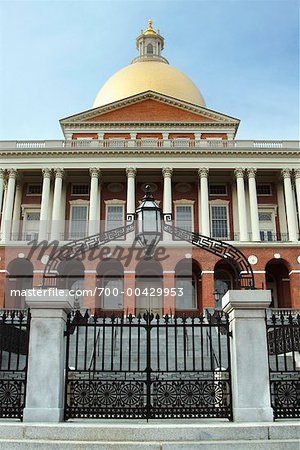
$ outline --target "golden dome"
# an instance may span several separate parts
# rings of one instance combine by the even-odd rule
[[[149,90],[197,105],[201,106],[205,106],[204,100],[200,92],[194,83],[184,73],[172,66],[161,61],[143,60],[129,65],[119,71],[109,78],[99,91],[93,104],[93,108],[99,107]]]

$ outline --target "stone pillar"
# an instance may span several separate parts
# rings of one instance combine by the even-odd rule
[[[60,168],[54,169],[55,175],[54,197],[53,200],[52,219],[51,230],[51,240],[60,240],[61,236],[60,237],[61,224],[62,192],[62,186],[64,171]]]
[[[3,239],[7,242],[10,238],[11,226],[13,211],[14,199],[16,179],[17,175],[17,171],[15,169],[11,169],[7,172],[9,173],[8,185],[5,204],[5,209],[3,219],[4,223],[3,224]]]
[[[258,210],[257,196],[256,183],[256,169],[250,167],[247,171],[248,177],[249,195],[250,209],[251,225],[251,229],[252,233],[251,238],[252,241],[260,241],[259,219]]]
[[[20,222],[20,216],[22,197],[22,186],[20,180],[18,180],[16,185],[15,196],[13,211],[12,226],[12,240],[16,242],[19,238]]]
[[[231,365],[232,387],[232,397],[233,419],[236,422],[273,422],[273,412],[270,401],[270,392],[268,358],[265,317],[265,309],[268,308],[271,302],[271,291],[256,290],[244,291],[229,290],[224,296],[222,300],[222,305],[225,312],[229,314],[230,330],[232,334],[231,343]]]
[[[289,241],[297,241],[297,232],[296,215],[293,198],[291,179],[291,169],[285,168],[287,169],[283,169],[281,173],[283,178],[284,184],[284,191],[286,210],[288,230],[289,237]]]
[[[23,418],[23,422],[59,422],[63,421],[64,411],[64,387],[65,353],[66,349],[64,333],[67,317],[67,313],[70,312],[73,306],[74,299],[69,295],[69,291],[59,291],[65,295],[59,296],[51,295],[50,291],[43,291],[43,297],[37,295],[37,290],[33,290],[27,291],[27,298],[26,302],[31,311],[31,319],[28,363],[27,384],[26,401]]]
[[[200,178],[200,192],[201,210],[201,214],[200,218],[201,222],[201,228],[200,232],[201,234],[206,236],[210,236],[210,229],[209,210],[209,206],[208,183],[208,177],[209,169],[205,168],[201,168],[198,170],[198,174]]]
[[[135,185],[136,169],[132,167],[128,167],[127,169],[126,167],[127,181],[127,214],[131,214],[135,213]]]
[[[4,170],[2,169],[0,169],[0,219],[2,215],[2,208],[4,192]]]
[[[245,194],[244,179],[244,169],[240,168],[236,168],[234,172],[236,177],[237,187],[238,208],[239,226],[240,237],[239,241],[248,241],[247,221],[246,208]]]
[[[96,168],[91,168],[89,171],[91,176],[90,189],[90,195],[89,218],[89,235],[93,235],[99,232],[100,226],[100,221],[99,196],[99,186],[98,188],[100,174],[100,170]]]
[[[300,169],[295,169],[294,173],[295,175],[295,182],[296,194],[297,200],[298,212],[299,230],[300,228]]]
[[[163,168],[162,171],[163,176],[164,180],[163,195],[163,213],[166,214],[172,214],[172,177],[173,169],[171,168]]]
[[[48,225],[49,217],[50,190],[51,180],[51,169],[45,168],[43,170],[42,168],[43,178],[42,196],[41,201],[40,221],[39,232],[39,242],[47,238],[47,232],[49,228],[49,223]]]

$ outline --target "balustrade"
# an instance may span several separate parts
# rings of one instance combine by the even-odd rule
[[[130,147],[136,148],[141,147],[145,148],[150,147],[168,147],[179,148],[183,147],[204,148],[222,148],[277,149],[288,148],[295,149],[300,149],[299,141],[256,141],[244,140],[200,139],[196,140],[192,139],[166,139],[149,138],[145,139],[108,139],[100,140],[96,139],[72,140],[52,140],[30,141],[0,141],[0,150],[17,149],[41,149],[56,148],[60,149],[81,148],[126,148]]]

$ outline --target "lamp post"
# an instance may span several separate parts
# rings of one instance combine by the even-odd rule
[[[136,211],[137,229],[137,233],[136,238],[139,243],[145,250],[145,257],[150,259],[152,255],[156,246],[161,239],[162,235],[162,226],[163,214],[160,208],[158,207],[150,190],[150,186],[147,184],[145,194],[143,198],[140,207]]]

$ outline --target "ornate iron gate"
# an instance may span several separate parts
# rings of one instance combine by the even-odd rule
[[[300,418],[300,310],[290,310],[274,309],[267,311],[267,332],[271,397],[271,402],[273,409],[275,419],[286,418]]]
[[[30,320],[30,315],[29,311],[15,310],[1,310],[0,313],[0,418],[18,418],[22,419],[25,402],[27,366]]]
[[[104,317],[90,316],[87,312],[83,317],[78,311],[67,321],[67,350],[65,408],[65,419],[74,418],[136,418],[140,419],[187,418],[232,418],[228,318],[221,312],[207,313],[206,317],[179,318],[167,316],[161,318],[148,313],[137,317]]]

